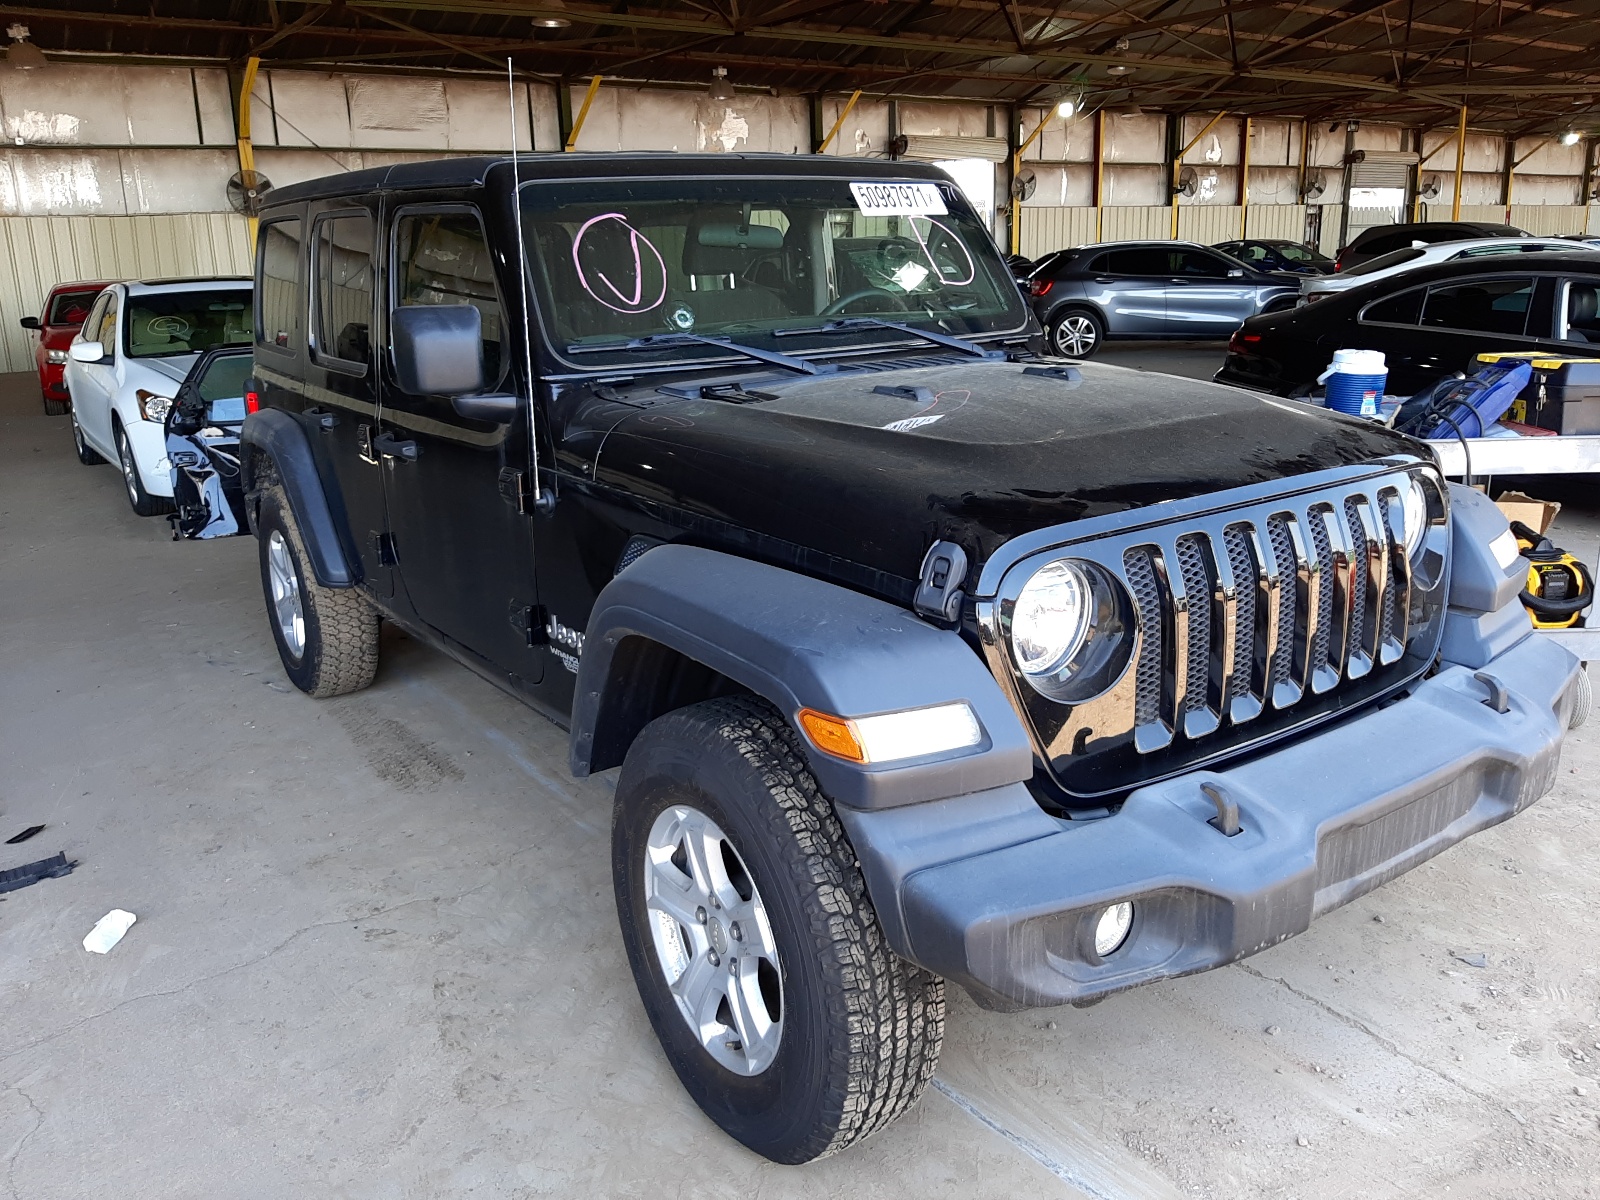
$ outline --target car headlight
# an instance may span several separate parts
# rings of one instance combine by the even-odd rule
[[[1004,606],[1013,659],[1021,675],[1036,692],[1058,702],[1078,703],[1110,688],[1126,664],[1132,641],[1131,601],[1123,587],[1102,567],[1090,561],[1063,558],[1046,562],[1030,576],[1013,601]]]
[[[46,352],[46,362],[53,365],[62,365],[69,361],[69,355],[64,349],[48,349]]]
[[[154,422],[164,422],[172,407],[173,399],[139,388],[136,392],[136,398],[142,418]]]

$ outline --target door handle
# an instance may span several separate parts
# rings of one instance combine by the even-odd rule
[[[337,414],[318,407],[311,407],[304,410],[304,414],[317,422],[319,428],[324,432],[329,431],[337,427],[340,421]]]
[[[399,440],[392,433],[386,432],[373,439],[372,444],[373,449],[384,458],[399,459],[408,462],[416,462],[418,455],[417,443],[413,440]]]
[[[1095,276],[1093,280],[1094,282],[1102,284],[1110,284],[1116,282],[1115,277],[1105,276]]]

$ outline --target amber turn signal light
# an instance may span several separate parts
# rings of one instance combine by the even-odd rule
[[[798,715],[799,723],[816,746],[825,752],[850,761],[861,763],[866,761],[866,754],[849,721],[808,708],[800,710]]]

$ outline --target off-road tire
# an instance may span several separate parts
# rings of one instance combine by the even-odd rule
[[[364,689],[374,681],[379,661],[379,614],[355,588],[334,589],[320,586],[307,566],[306,548],[280,482],[271,479],[262,486],[255,525],[268,621],[285,673],[298,689],[316,698],[330,698]],[[274,611],[268,561],[269,540],[274,530],[282,532],[298,583],[303,612],[303,646],[298,657],[285,639]]]
[[[104,464],[106,460],[86,442],[83,436],[75,414],[72,417],[72,428],[75,452],[78,460],[81,464],[88,466]]]
[[[1082,360],[1090,358],[1099,352],[1104,342],[1106,333],[1104,323],[1095,312],[1083,308],[1074,308],[1053,316],[1047,330],[1050,353],[1058,356]]]
[[[70,401],[52,398],[48,396],[42,396],[45,415],[53,416],[66,415],[70,410]]]
[[[770,705],[750,697],[723,697],[674,711],[652,721],[633,742],[618,777],[613,814],[613,878],[623,938],[643,1004],[669,1061],[692,1098],[724,1131],[754,1151],[780,1163],[798,1164],[837,1152],[878,1131],[913,1107],[933,1075],[942,1042],[945,1008],[943,981],[893,954],[867,895],[861,869],[841,825],[806,764],[796,734]],[[744,863],[764,903],[778,949],[783,991],[783,1028],[776,1057],[760,1075],[742,1076],[720,1065],[700,1043],[675,1005],[652,938],[644,893],[644,845],[657,815],[674,804],[691,805],[718,823]]]
[[[175,504],[171,498],[154,496],[146,491],[139,473],[126,432],[119,421],[113,421],[113,438],[119,458],[118,464],[123,476],[125,494],[135,514],[144,517],[166,514],[175,511]]]

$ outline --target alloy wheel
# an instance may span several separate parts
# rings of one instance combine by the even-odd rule
[[[126,433],[119,429],[117,436],[118,457],[128,494],[133,503],[137,505],[139,501],[139,486],[137,480],[137,470]]]
[[[1083,314],[1071,314],[1061,319],[1055,327],[1054,336],[1057,352],[1068,357],[1083,357],[1092,353],[1098,341],[1098,335],[1093,319]]]
[[[749,1077],[763,1073],[777,1057],[783,1026],[782,977],[775,940],[764,903],[739,853],[717,823],[692,805],[673,804],[659,814],[652,825],[645,850],[643,889],[656,959],[679,1011],[695,1037],[716,1062],[733,1073]]]
[[[305,642],[304,611],[298,575],[286,541],[281,530],[273,529],[268,538],[268,572],[272,592],[271,603],[281,637],[291,656],[298,660],[303,653]]]

